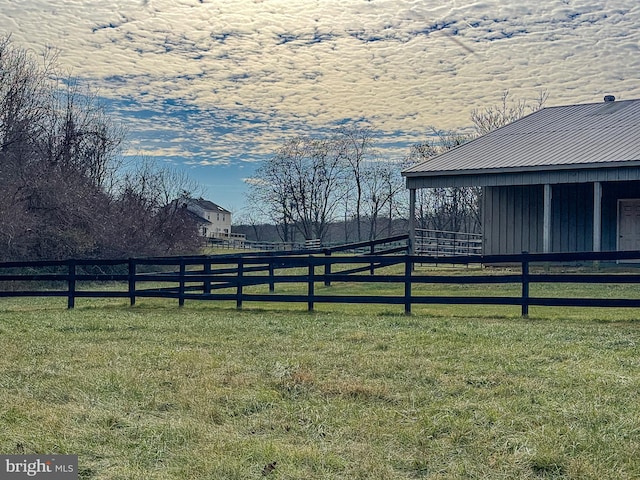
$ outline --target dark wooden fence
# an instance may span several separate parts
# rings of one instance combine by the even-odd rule
[[[31,296],[66,296],[68,308],[73,308],[77,298],[128,298],[132,306],[138,298],[160,297],[176,299],[181,307],[188,300],[208,300],[233,301],[239,309],[246,302],[289,302],[306,303],[309,311],[318,303],[403,304],[405,313],[410,313],[412,305],[429,304],[520,305],[522,316],[528,315],[531,306],[640,307],[640,298],[535,297],[530,295],[530,285],[548,283],[589,284],[640,284],[640,275],[632,268],[620,268],[618,262],[640,260],[640,252],[615,252],[482,256],[430,257],[399,254],[394,247],[386,250],[394,254],[336,255],[330,250],[281,255],[251,254],[111,260],[82,260],[0,263],[0,297]],[[483,285],[508,284],[517,286],[518,295],[512,296],[453,296],[431,295],[423,289],[417,295],[412,288],[419,284]],[[348,293],[349,285],[383,283],[400,285],[398,295],[360,295]],[[485,268],[465,271],[441,269],[436,272],[415,267],[425,264],[510,266],[507,268]],[[298,284],[297,293],[276,292],[277,284]],[[317,284],[337,287],[316,292]],[[560,269],[560,265],[573,267]]]

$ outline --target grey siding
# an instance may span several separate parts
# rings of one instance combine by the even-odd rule
[[[525,186],[484,187],[483,206],[484,254],[519,253],[523,251],[542,252],[543,198],[543,185]],[[593,183],[553,185],[551,209],[552,219],[551,245],[553,252],[593,251]],[[617,207],[619,199],[640,199],[640,181],[603,183],[602,210],[602,242],[601,249],[613,251],[617,249]]]
[[[609,250],[613,251],[617,249],[617,229],[618,213],[617,211],[619,199],[640,199],[640,181],[634,181],[632,182],[609,183],[603,184],[602,213],[602,250]]]
[[[551,236],[553,252],[568,252],[591,251],[593,244],[593,184],[571,184],[567,185],[553,185],[552,211],[552,229]]]
[[[595,165],[591,168],[575,169],[571,170],[563,169],[552,169],[541,171],[533,171],[511,172],[506,170],[498,172],[461,173],[456,175],[439,175],[435,174],[422,176],[406,176],[406,182],[407,188],[431,188],[465,186],[495,186],[549,184],[588,183],[596,181],[605,182],[618,182],[631,181],[640,179],[640,167],[632,166],[625,167],[606,165]]]
[[[543,194],[543,187],[539,185],[529,186],[487,187],[483,189],[484,201],[483,219],[484,239],[484,254],[520,253],[523,251],[536,252],[542,251]]]

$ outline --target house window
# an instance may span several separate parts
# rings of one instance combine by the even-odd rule
[[[224,213],[223,215],[223,221],[227,220],[226,219],[226,215]]]
[[[220,219],[220,217],[218,213],[217,215],[217,221],[221,220]]]
[[[206,227],[202,227],[202,235],[205,236],[207,235],[207,229]]]
[[[211,215],[207,214],[207,220],[210,220],[210,216]]]

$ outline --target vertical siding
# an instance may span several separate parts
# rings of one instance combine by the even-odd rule
[[[520,253],[524,251],[537,252],[542,250],[542,200],[543,190],[541,185],[526,186],[485,187],[485,205],[483,221],[485,240],[484,238],[485,254],[512,253]]]
[[[503,233],[507,228],[509,216],[507,212],[509,205],[507,202],[507,191],[508,187],[496,189],[498,196],[498,234],[498,252],[508,252],[507,245],[507,236]]]
[[[543,196],[543,185],[533,186],[502,186],[485,188],[484,210],[485,254],[532,252],[542,252]],[[551,209],[552,213],[552,252],[589,251],[593,250],[593,183],[563,184],[554,185]],[[617,207],[619,199],[640,199],[640,180],[627,182],[603,182],[602,211],[602,250],[617,250]]]
[[[485,207],[483,215],[483,229],[485,237],[484,253],[489,255],[492,254],[497,254],[500,250],[499,240],[500,236],[500,210],[499,212],[500,204],[499,197],[500,187],[486,187],[484,192],[485,196]]]
[[[640,181],[630,181],[628,182],[611,182],[603,184],[602,213],[602,250],[610,250],[612,251],[617,249],[617,230],[618,214],[617,209],[618,203],[618,199],[636,199],[640,198]]]
[[[602,206],[602,250],[609,251],[613,251],[617,249],[617,201],[620,195],[624,195],[617,186],[607,184],[603,185]]]
[[[523,231],[525,226],[523,221],[517,221],[518,216],[523,219],[526,218],[523,208],[524,206],[523,195],[514,191],[513,194],[513,198],[512,202],[514,211],[513,238],[512,247],[512,251],[517,252],[523,250],[522,246],[525,244],[523,240],[525,236]],[[521,212],[520,216],[515,212]]]
[[[554,225],[554,231],[560,230],[562,233],[563,242],[558,251],[588,251],[592,250],[593,240],[593,183],[584,183],[582,184],[559,185],[555,188],[563,192],[562,196],[565,204],[563,209],[566,213],[566,217],[561,225]]]
[[[585,184],[567,184],[553,185],[552,208],[552,223],[551,232],[553,252],[565,252],[588,251],[592,250],[593,238],[593,183]]]
[[[486,254],[519,253],[523,251],[542,252],[543,196],[543,185],[531,186],[505,186],[485,187],[483,202],[484,251]],[[558,184],[553,186],[552,210],[552,252],[580,251],[591,251],[593,247],[593,182],[580,184]],[[602,186],[602,250],[617,250],[617,205],[619,199],[640,199],[640,181],[629,181],[625,182],[604,182]]]
[[[482,239],[482,249],[483,253],[487,253],[492,242],[492,229],[486,226],[491,225],[492,211],[492,203],[488,202],[488,197],[490,194],[490,187],[482,187],[482,200],[481,221],[483,226],[482,229],[483,234]]]
[[[542,229],[544,210],[543,206],[544,202],[544,186],[530,186],[525,190],[527,194],[530,210],[526,218],[529,218],[528,237],[529,242],[527,251],[534,252],[543,252],[543,233]]]

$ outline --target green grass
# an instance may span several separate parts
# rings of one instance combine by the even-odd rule
[[[635,310],[533,309],[531,319],[520,319],[518,307],[415,306],[413,316],[402,316],[401,306],[319,305],[315,313],[306,313],[306,305],[250,304],[242,312],[225,303],[189,302],[180,310],[174,301],[140,299],[133,309],[122,301],[78,299],[76,310],[65,310],[65,299],[1,299],[0,314],[0,452],[7,454],[54,453],[79,455],[80,479],[354,479],[547,478],[622,479],[640,478],[640,327]]]

